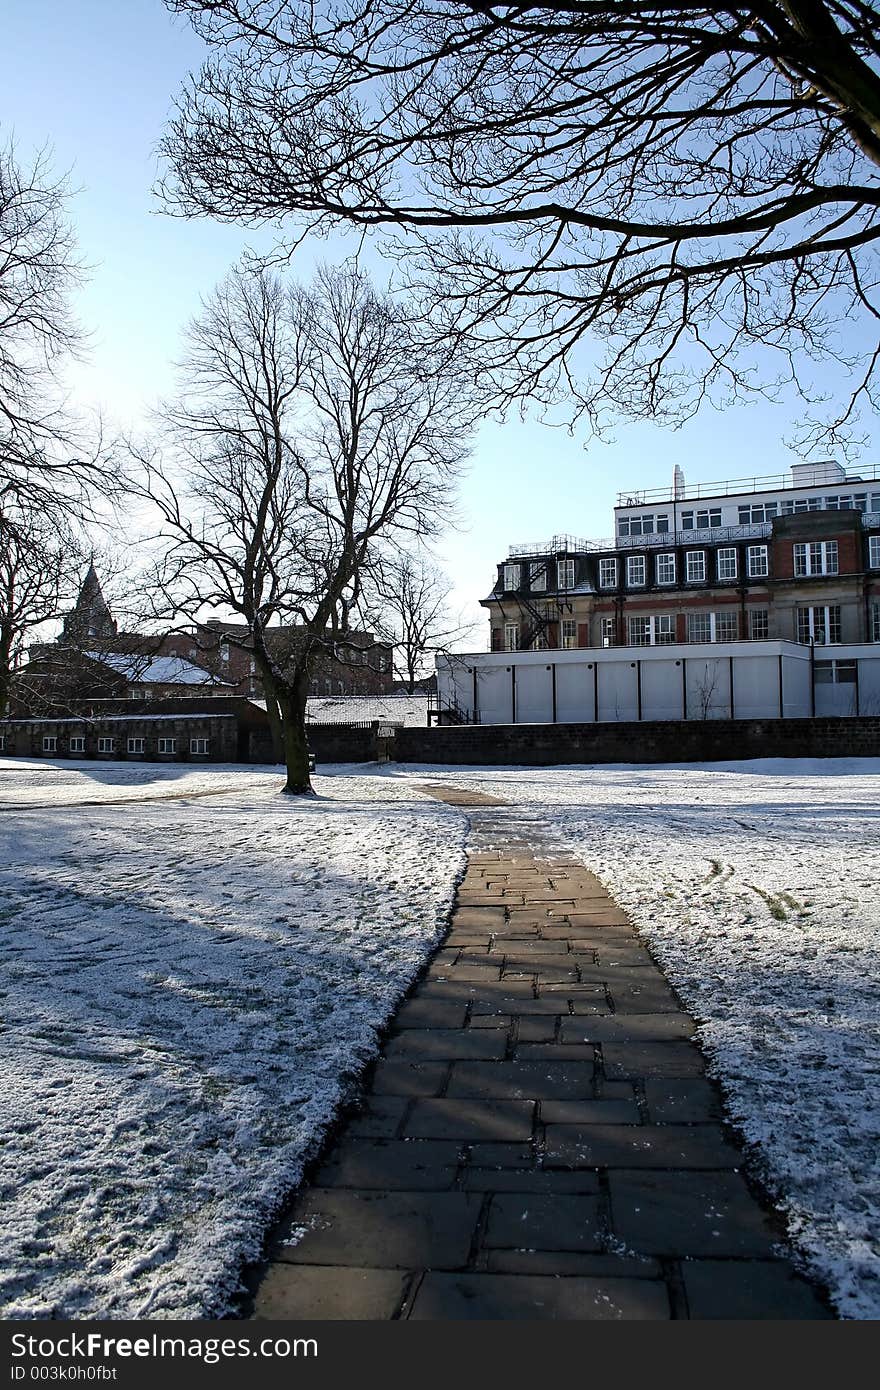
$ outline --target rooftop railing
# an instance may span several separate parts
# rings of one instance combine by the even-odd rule
[[[814,482],[801,479],[794,481],[790,473],[748,477],[730,480],[683,485],[677,494],[673,487],[628,490],[617,493],[616,507],[641,506],[660,502],[669,503],[709,498],[751,494],[755,492],[826,488],[830,491],[846,490],[858,484],[880,480],[880,464],[869,465],[840,477],[822,476],[823,465],[817,464]]]

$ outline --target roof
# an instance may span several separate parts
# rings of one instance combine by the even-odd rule
[[[136,654],[102,653],[85,652],[86,657],[115,671],[134,683],[143,684],[151,683],[158,684],[198,685],[229,687],[229,682],[223,681],[206,670],[182,658],[174,656],[163,656],[153,657]]]
[[[417,727],[427,725],[428,695],[415,695],[312,697],[307,700],[306,719],[309,723],[333,723],[362,722],[375,720]]]

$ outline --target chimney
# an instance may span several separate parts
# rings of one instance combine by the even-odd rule
[[[673,476],[673,492],[674,500],[681,500],[685,494],[685,477],[683,471],[679,465],[675,465]]]

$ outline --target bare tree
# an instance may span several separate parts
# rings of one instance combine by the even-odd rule
[[[880,305],[876,244],[880,231],[880,10],[857,0],[763,0],[750,7],[571,0],[543,4],[410,0],[165,0],[188,17],[209,47],[208,62],[185,86],[163,146],[171,168],[165,192],[179,212],[254,223],[296,213],[306,225],[396,228],[396,248],[430,292],[439,328],[481,334],[504,392],[569,397],[596,429],[619,414],[680,422],[708,399],[718,404],[791,382],[810,399],[809,362],[834,357],[851,372],[850,385],[810,440],[847,442],[861,405],[877,405]],[[870,334],[867,352],[851,347],[855,320]],[[590,363],[596,338],[605,341],[605,359]]]
[[[449,652],[450,648],[473,632],[474,625],[465,623],[451,613],[449,603],[451,587],[445,575],[427,559],[404,552],[390,561],[382,573],[380,587],[384,595],[385,635],[394,645],[397,656],[395,664],[397,672],[411,695],[419,679],[431,673],[436,655]]]
[[[70,310],[70,297],[82,279],[82,267],[77,258],[74,235],[66,214],[69,191],[66,180],[53,175],[48,151],[40,150],[27,165],[20,160],[11,140],[0,146],[0,510],[19,502],[58,515],[83,515],[91,512],[96,494],[111,491],[111,472],[100,428],[87,427],[68,406],[59,379],[60,368],[82,349],[83,335]]]
[[[78,564],[82,551],[76,538],[68,529],[60,529],[41,512],[20,505],[7,508],[0,518],[0,717],[7,712],[12,677],[24,658],[27,638],[47,622],[58,619],[74,597]]]
[[[181,394],[164,412],[167,451],[173,466],[146,455],[147,475],[141,491],[160,509],[165,550],[159,567],[160,590],[176,612],[197,621],[206,606],[233,614],[226,639],[251,652],[271,711],[279,714],[289,793],[310,791],[304,718],[311,670],[320,653],[334,650],[362,611],[375,608],[374,577],[392,547],[432,534],[449,507],[453,477],[467,450],[468,395],[445,362],[422,350],[404,313],[376,295],[360,271],[344,268],[320,272],[312,288],[286,288],[276,276],[235,271],[209,299],[189,331]]]

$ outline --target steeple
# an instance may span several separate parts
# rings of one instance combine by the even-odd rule
[[[115,637],[117,633],[117,625],[104,598],[93,561],[91,561],[75,606],[65,619],[61,640],[64,644],[87,648],[90,642]]]

